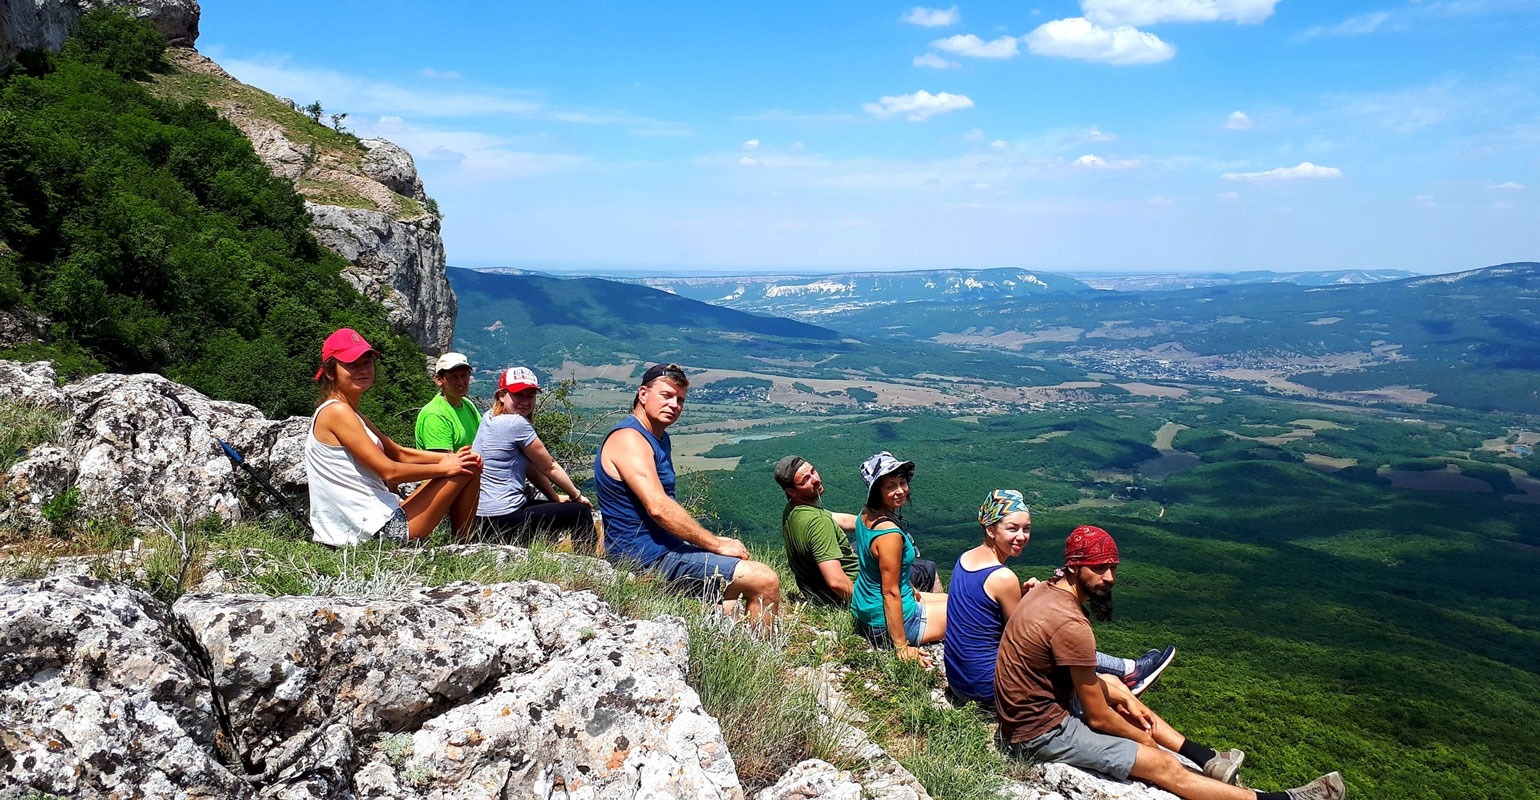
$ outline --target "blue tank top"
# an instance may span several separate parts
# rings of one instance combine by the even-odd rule
[[[605,472],[602,462],[603,444],[594,461],[595,488],[605,533],[606,558],[612,562],[650,567],[668,552],[694,549],[656,523],[645,511],[638,497],[623,481],[611,477]],[[659,441],[632,415],[627,415],[605,438],[624,428],[636,430],[643,436],[652,448],[657,474],[664,490],[671,499],[675,496],[676,477],[671,460],[671,442],[666,432]]]
[[[873,628],[885,629],[886,625],[882,597],[881,572],[877,557],[872,552],[872,543],[880,533],[868,528],[858,514],[854,542],[858,564],[858,573],[853,589],[851,608],[855,619]],[[916,612],[917,604],[909,578],[911,566],[918,552],[907,532],[892,532],[896,526],[890,521],[883,521],[880,535],[897,535],[902,537],[903,543],[900,577],[900,588],[903,614],[907,617]]]
[[[960,556],[948,583],[946,639],[944,659],[947,682],[953,693],[965,700],[974,700],[984,704],[993,703],[996,662],[1005,621],[1000,604],[985,593],[984,583],[995,570],[1006,568],[1001,565],[993,565],[970,571],[964,569]]]

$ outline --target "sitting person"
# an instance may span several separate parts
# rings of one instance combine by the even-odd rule
[[[402,447],[383,434],[359,412],[359,399],[374,383],[377,351],[355,331],[344,327],[330,335],[323,344],[321,368],[314,374],[321,394],[305,444],[304,459],[310,497],[310,520],[316,542],[332,546],[354,545],[370,537],[402,541],[425,538],[447,514],[453,534],[468,539],[476,517],[481,458],[467,446],[445,454]],[[405,500],[398,497],[388,487],[409,481],[423,481]]]
[[[465,354],[450,352],[438,357],[433,378],[440,391],[419,411],[415,426],[415,440],[417,449],[449,452],[471,444],[477,432],[481,415],[467,397],[472,377],[472,369]]]
[[[788,499],[782,517],[783,540],[789,564],[802,594],[809,600],[834,605],[849,605],[857,572],[857,560],[847,535],[855,529],[855,515],[828,511],[819,505],[824,489],[820,475],[814,466],[799,456],[790,455],[780,459],[773,474]],[[913,588],[924,591],[939,591],[939,579],[935,561],[914,559],[908,578]]]
[[[1234,785],[1245,754],[1236,749],[1219,754],[1184,737],[1130,693],[1121,681],[1096,674],[1095,636],[1083,604],[1090,604],[1091,614],[1103,622],[1112,618],[1112,591],[1119,563],[1117,545],[1106,531],[1089,525],[1076,528],[1066,540],[1063,575],[1033,588],[1010,617],[1001,640],[995,682],[999,740],[1008,755],[1038,763],[1059,762],[1104,773],[1117,779],[1139,778],[1188,800],[1341,800],[1346,794],[1341,776],[1333,771],[1302,787],[1280,792],[1258,792]],[[1188,770],[1168,749],[1203,767],[1201,773]],[[1072,709],[1072,699],[1078,699],[1082,712],[1078,716]]]
[[[915,591],[907,577],[917,551],[910,535],[900,525],[900,509],[910,498],[910,481],[914,473],[914,462],[899,462],[891,453],[883,450],[862,463],[861,472],[869,491],[866,503],[856,521],[855,535],[858,570],[850,604],[857,631],[875,644],[891,646],[901,660],[916,660],[928,668],[931,658],[915,646],[942,640],[946,627],[946,594]]]
[[[675,499],[675,474],[671,457],[671,441],[665,430],[681,416],[690,381],[677,364],[659,364],[646,370],[634,399],[632,413],[607,434],[596,455],[594,466],[596,493],[605,524],[606,542],[605,557],[614,563],[655,572],[675,588],[722,604],[724,614],[736,615],[741,599],[749,622],[766,627],[773,624],[780,602],[780,579],[770,566],[750,559],[747,549],[739,540],[714,534],[699,524]]]
[[[995,668],[1002,630],[1023,595],[1040,582],[1034,577],[1021,584],[1005,562],[1020,553],[1031,539],[1031,512],[1020,492],[1007,489],[993,490],[978,510],[978,520],[983,529],[983,543],[961,554],[954,568],[947,597],[947,626],[944,659],[949,694],[959,703],[974,702],[993,711]],[[1163,650],[1151,650],[1137,660],[1116,658],[1097,652],[1097,671],[1122,678],[1136,697],[1154,683],[1175,655],[1175,646],[1168,646]]]
[[[597,544],[590,503],[548,451],[531,425],[539,389],[537,377],[526,367],[510,367],[500,375],[492,406],[482,420],[471,448],[484,459],[479,506],[479,531],[502,541],[528,545],[536,533],[570,533],[575,544],[583,544],[590,550]],[[525,481],[533,482],[552,502],[530,501]]]

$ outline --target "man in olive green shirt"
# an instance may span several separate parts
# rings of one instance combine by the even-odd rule
[[[789,564],[802,594],[809,600],[836,605],[849,605],[857,570],[857,559],[849,540],[849,533],[855,529],[855,515],[832,512],[821,507],[819,503],[824,487],[815,466],[798,456],[792,455],[780,460],[773,474],[787,497],[787,503],[783,511],[783,540]],[[939,587],[935,562],[917,559],[912,566],[910,578],[912,584],[924,591],[937,591]]]
[[[416,449],[451,452],[472,444],[479,427],[481,413],[467,397],[472,371],[466,356],[460,353],[450,352],[439,357],[435,368],[434,381],[440,388],[440,392],[421,409],[416,420],[415,431]]]

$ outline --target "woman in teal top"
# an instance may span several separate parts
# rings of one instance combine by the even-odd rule
[[[885,450],[870,457],[860,468],[869,491],[867,501],[857,521],[854,544],[858,561],[858,571],[850,604],[858,631],[876,644],[893,646],[900,660],[917,660],[928,667],[931,659],[914,645],[933,643],[943,638],[946,624],[946,594],[914,591],[907,577],[917,552],[910,535],[899,526],[899,509],[909,500],[909,484],[914,472],[914,462],[901,462]]]

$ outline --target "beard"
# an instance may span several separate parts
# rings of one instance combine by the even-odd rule
[[[1113,619],[1113,604],[1112,589],[1109,585],[1092,590],[1088,590],[1091,615],[1095,620],[1105,622]]]

